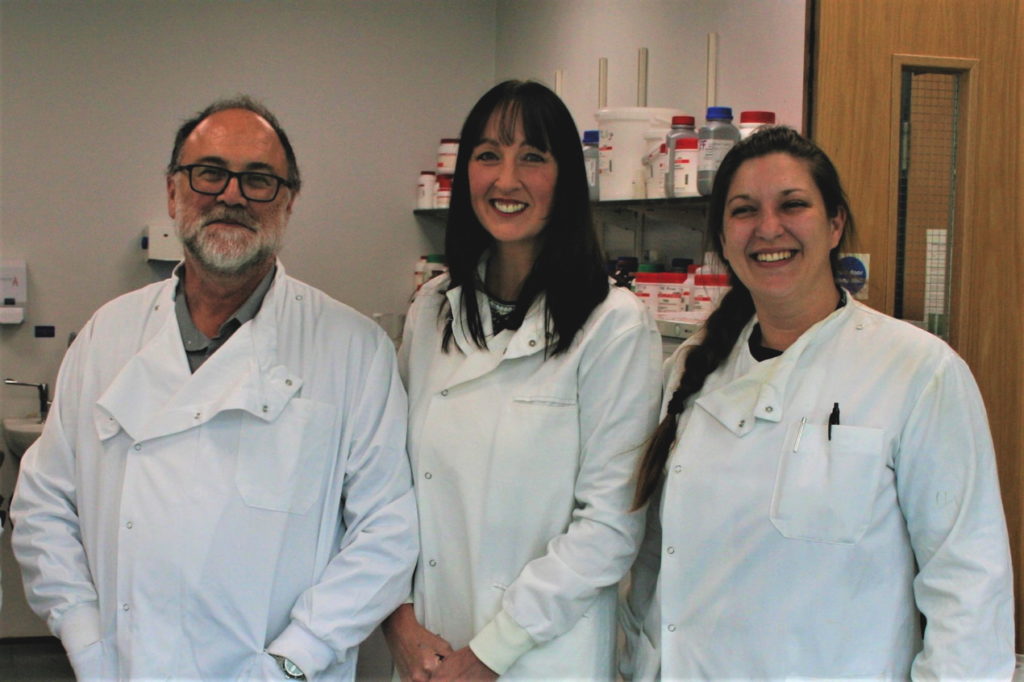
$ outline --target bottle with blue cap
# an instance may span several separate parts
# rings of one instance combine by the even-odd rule
[[[715,175],[722,160],[727,153],[740,139],[740,132],[732,123],[733,117],[731,107],[712,106],[707,108],[706,123],[698,131],[698,171],[697,176],[698,192],[704,196],[710,196]]]

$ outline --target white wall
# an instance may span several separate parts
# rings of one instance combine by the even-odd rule
[[[429,240],[441,240],[441,227],[417,224],[412,214],[418,170],[433,167],[439,138],[457,133],[465,112],[494,79],[495,7],[493,0],[401,0],[280,3],[267,1],[173,2],[5,0],[0,6],[1,81],[0,86],[0,256],[27,260],[30,298],[24,325],[0,327],[0,375],[53,383],[68,337],[106,300],[165,275],[169,268],[148,266],[138,242],[145,224],[168,225],[163,173],[179,123],[216,98],[246,91],[263,100],[278,116],[291,137],[305,179],[281,254],[288,271],[363,311],[404,311],[411,289],[412,267]],[[35,404],[29,389],[0,388],[3,416],[33,411]],[[34,325],[55,325],[56,339],[34,339]]]
[[[717,105],[732,106],[737,119],[741,110],[775,110],[779,122],[802,129],[802,108],[806,1],[797,0],[498,0],[497,78],[535,78],[553,87],[555,70],[563,70],[563,96],[581,130],[597,128],[593,116],[598,104],[598,59],[608,58],[607,105],[613,107],[637,105],[637,61],[639,48],[648,48],[647,106],[674,107],[692,113],[702,123],[706,104],[707,33],[718,33]]]

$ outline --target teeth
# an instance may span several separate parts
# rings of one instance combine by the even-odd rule
[[[492,204],[498,211],[507,214],[511,214],[519,212],[523,210],[527,207],[527,204],[521,202],[503,201],[493,201]]]
[[[785,260],[791,258],[795,253],[795,251],[790,250],[766,253],[758,253],[753,256],[759,262],[775,262]]]

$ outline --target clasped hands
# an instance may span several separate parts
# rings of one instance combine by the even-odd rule
[[[499,676],[480,661],[468,646],[454,651],[449,642],[426,629],[417,621],[411,604],[404,604],[388,617],[382,627],[398,673],[402,682],[445,682],[458,680],[489,681],[496,680]]]

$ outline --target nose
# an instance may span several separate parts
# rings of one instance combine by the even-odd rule
[[[499,169],[498,176],[495,183],[496,188],[501,191],[508,192],[517,189],[521,186],[518,170],[519,170],[514,157],[509,156],[502,159]]]
[[[778,237],[783,234],[785,230],[782,220],[782,216],[775,209],[766,209],[761,212],[761,217],[755,228],[755,233],[759,238],[770,241]]]
[[[240,177],[234,176],[229,178],[228,182],[225,186],[221,193],[217,196],[217,200],[228,205],[244,205],[246,200],[241,190],[240,181]]]

